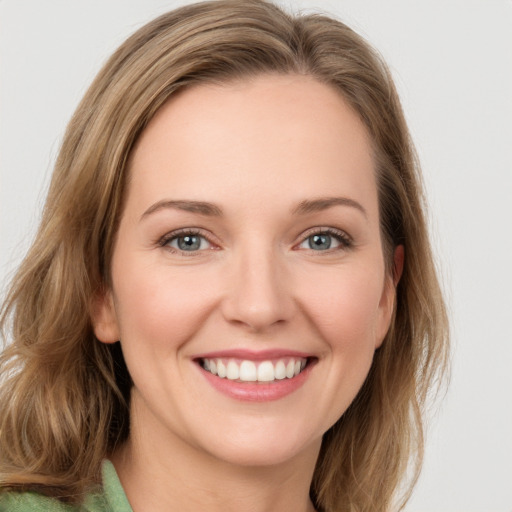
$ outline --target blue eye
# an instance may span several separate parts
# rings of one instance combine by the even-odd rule
[[[162,245],[184,252],[194,252],[211,248],[211,244],[205,237],[198,234],[192,233],[184,233],[179,235],[175,235],[171,237],[166,239]]]
[[[333,241],[331,235],[327,234],[316,234],[307,238],[308,245],[310,249],[317,250],[325,250],[330,249]]]
[[[348,236],[342,233],[343,232],[318,231],[305,238],[298,247],[301,249],[306,249],[320,252],[335,249],[351,247],[351,241]]]

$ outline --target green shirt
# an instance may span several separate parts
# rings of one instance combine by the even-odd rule
[[[104,461],[102,468],[102,478],[103,484],[101,492],[87,495],[83,505],[73,505],[65,504],[55,499],[46,497],[34,492],[24,492],[20,493],[12,492],[4,493],[0,494],[0,512],[112,512],[133,512],[125,494],[113,465],[108,461]]]

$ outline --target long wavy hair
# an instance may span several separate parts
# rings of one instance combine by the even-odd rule
[[[293,16],[263,0],[216,0],[183,7],[159,17],[136,32],[110,58],[91,85],[69,123],[55,167],[38,234],[11,285],[2,308],[0,321],[6,346],[0,358],[0,490],[33,490],[64,501],[79,502],[86,491],[99,482],[101,462],[129,435],[129,406],[131,382],[118,343],[112,346],[98,342],[93,333],[90,314],[95,295],[110,284],[110,263],[129,175],[127,163],[136,140],[160,107],[177,91],[200,83],[223,83],[264,74],[303,74],[335,88],[360,116],[370,134],[373,146],[384,254],[389,272],[393,273],[393,249],[401,244],[406,252],[403,273],[396,290],[394,318],[383,345],[376,351],[370,373],[352,405],[325,435],[311,486],[311,496],[317,508],[326,512],[365,512],[386,511],[403,506],[419,473],[423,452],[423,414],[426,398],[446,369],[448,338],[447,317],[429,241],[420,171],[396,91],[388,70],[380,57],[363,39],[343,23],[319,14]],[[409,485],[401,485],[407,473]]]

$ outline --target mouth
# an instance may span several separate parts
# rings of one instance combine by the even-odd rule
[[[280,349],[259,351],[243,350],[236,349],[201,354],[196,356],[193,361],[211,387],[232,399],[245,402],[267,402],[276,401],[298,392],[308,380],[315,365],[319,362],[319,358],[307,353]]]
[[[220,378],[241,383],[269,383],[294,378],[301,374],[312,362],[314,358],[302,357],[285,357],[277,359],[269,359],[258,361],[248,359],[230,358],[219,358],[215,357],[209,358],[198,358],[198,364],[207,372]]]

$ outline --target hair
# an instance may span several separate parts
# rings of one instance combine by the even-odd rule
[[[129,405],[131,381],[118,344],[102,344],[94,337],[90,312],[95,296],[110,285],[110,262],[129,177],[129,157],[137,139],[159,108],[177,91],[200,83],[222,83],[268,74],[305,74],[336,89],[364,122],[373,145],[384,255],[388,272],[393,274],[393,249],[403,245],[405,253],[403,272],[397,285],[394,318],[382,346],[376,351],[370,373],[353,403],[324,437],[310,490],[315,507],[326,512],[365,512],[403,507],[419,474],[423,453],[423,420],[427,396],[446,372],[449,327],[429,240],[420,170],[391,75],[379,55],[363,39],[343,23],[320,14],[291,15],[265,0],[220,0],[186,6],[163,15],[136,31],[109,59],[88,90],[69,123],[56,163],[38,235],[14,278],[1,311],[1,328],[8,343],[0,358],[0,489],[13,491],[32,490],[69,502],[79,502],[87,490],[100,481],[100,463],[129,435]],[[401,486],[407,474],[409,485]]]

